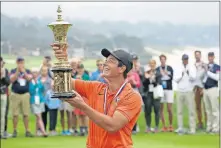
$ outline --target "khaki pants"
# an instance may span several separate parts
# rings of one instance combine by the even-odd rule
[[[205,107],[207,115],[207,130],[213,130],[218,131],[219,129],[219,106],[218,95],[217,91],[218,93],[217,87],[213,87],[215,88],[205,89],[204,90],[204,97],[203,97],[204,99]]]
[[[7,95],[5,94],[0,94],[1,96],[0,95],[1,99],[1,126],[0,135],[2,136],[4,132],[5,126],[5,117],[7,102]]]
[[[191,132],[195,132],[196,129],[195,108],[194,94],[191,90],[191,92],[177,92],[177,111],[178,123],[178,127],[179,129],[183,129],[183,111],[184,105],[186,105],[188,109],[189,119],[189,127]]]
[[[29,116],[30,110],[30,95],[29,93],[21,94],[12,93],[11,95],[11,99],[12,111],[13,116],[18,116],[20,112],[21,109],[23,116]]]

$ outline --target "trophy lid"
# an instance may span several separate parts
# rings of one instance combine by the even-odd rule
[[[63,20],[62,16],[61,12],[62,14],[62,11],[60,5],[58,5],[57,14],[58,12],[57,16],[57,20],[56,21],[49,24],[48,26],[51,27],[49,26],[62,25],[68,25],[72,26],[72,24],[70,24],[70,23]]]

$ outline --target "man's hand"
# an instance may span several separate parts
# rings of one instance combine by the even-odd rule
[[[63,59],[68,59],[67,50],[68,45],[66,44],[60,45],[59,43],[55,43],[51,45],[55,53],[56,58],[60,60]]]
[[[73,98],[65,99],[61,99],[69,103],[71,106],[76,107],[80,109],[81,109],[85,106],[87,106],[87,105],[83,98],[76,92],[73,92],[77,95]]]

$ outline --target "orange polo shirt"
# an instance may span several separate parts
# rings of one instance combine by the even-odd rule
[[[133,144],[131,136],[133,128],[138,118],[141,111],[141,97],[139,93],[135,92],[129,83],[127,83],[123,90],[118,97],[118,103],[113,99],[116,93],[111,93],[107,91],[107,111],[108,109],[107,115],[112,117],[115,111],[119,111],[128,119],[128,123],[121,129],[115,133],[110,133],[106,131],[102,128],[97,125],[90,120],[89,123],[89,132],[87,142],[87,148],[132,148]],[[87,98],[87,104],[94,109],[100,113],[104,113],[104,92],[107,85],[103,83],[93,81],[89,81],[75,80],[75,90],[82,96]]]

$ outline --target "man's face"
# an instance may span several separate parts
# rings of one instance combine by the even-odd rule
[[[107,57],[106,61],[105,61],[103,69],[103,73],[104,77],[108,78],[112,78],[120,75],[124,73],[122,72],[124,72],[126,68],[125,66],[119,67],[118,64],[119,66],[119,61],[114,57],[111,55],[108,57]]]
[[[77,71],[79,75],[83,75],[84,73],[84,68],[78,68]]]
[[[188,59],[184,59],[183,62],[184,65],[187,65],[188,63]]]
[[[195,59],[198,61],[200,61],[201,57],[201,54],[198,52],[196,52],[195,55]]]
[[[23,68],[24,68],[25,64],[24,66],[25,62],[23,61],[17,61],[17,66]]]
[[[208,56],[208,59],[209,63],[213,63],[215,58],[214,56]]]
[[[35,71],[32,71],[32,75],[34,79],[38,77],[39,72]]]
[[[48,74],[48,67],[44,66],[43,68],[42,66],[41,72],[42,77],[43,76],[47,76]]]
[[[160,60],[161,64],[164,65],[166,64],[166,58],[165,57],[161,57]]]
[[[97,62],[96,64],[99,71],[103,71],[103,64],[105,64],[101,61]]]
[[[71,63],[71,67],[74,69],[77,69],[78,61],[72,61]]]

